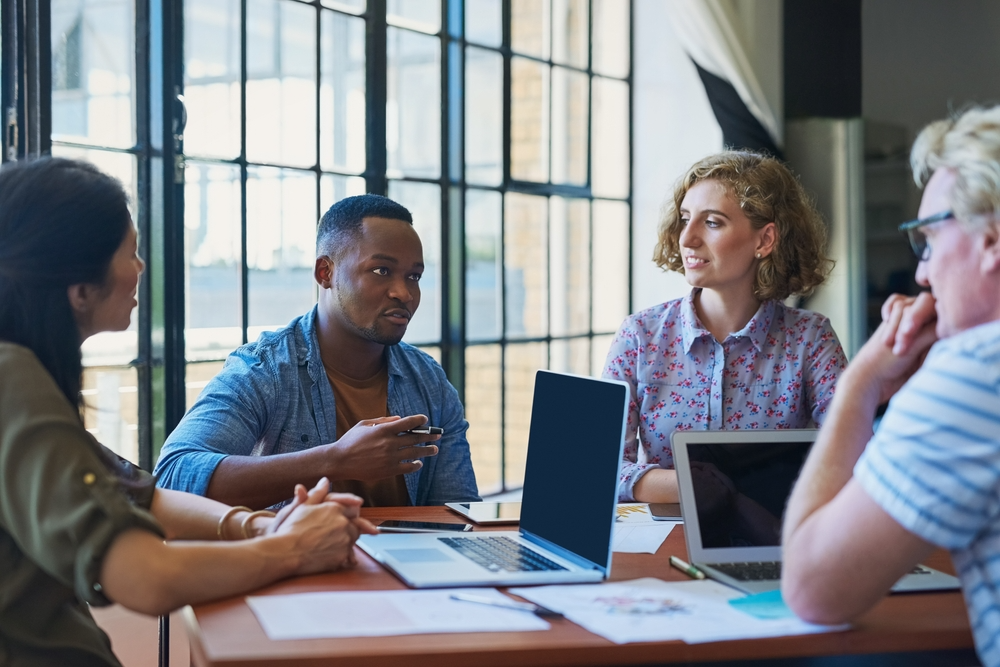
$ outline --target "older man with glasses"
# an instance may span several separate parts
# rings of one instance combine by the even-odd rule
[[[935,122],[923,130],[912,149],[911,162],[918,185],[926,185],[917,220],[901,225],[919,259],[916,282],[930,289],[915,297],[892,296],[883,307],[883,323],[842,375],[830,412],[790,499],[785,518],[783,592],[786,601],[803,619],[832,624],[854,619],[875,605],[896,581],[938,546],[949,549],[962,584],[979,655],[985,665],[1000,666],[1000,277],[1000,106],[970,109],[953,120]],[[876,435],[871,432],[877,407],[892,399]]]

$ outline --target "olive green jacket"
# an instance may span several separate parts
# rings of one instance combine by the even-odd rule
[[[110,605],[98,582],[102,561],[113,540],[125,529],[140,528],[163,535],[162,529],[149,512],[153,491],[134,501],[124,493],[117,479],[98,454],[101,445],[85,430],[74,407],[66,399],[55,382],[30,349],[0,341],[0,665],[13,667],[51,665],[118,665],[108,638],[93,621],[87,605]]]

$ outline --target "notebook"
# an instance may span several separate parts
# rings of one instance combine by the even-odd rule
[[[357,545],[413,588],[600,582],[610,573],[620,465],[623,452],[629,393],[626,383],[539,370],[536,374],[528,437],[519,531],[479,531],[461,534],[386,534],[361,536]]]
[[[785,508],[792,489],[817,434],[817,430],[741,430],[737,431],[676,431],[671,438],[685,530],[689,561],[712,578],[749,594],[779,589],[782,554],[780,540]],[[893,586],[893,592],[906,592],[959,589],[958,578],[920,565]]]

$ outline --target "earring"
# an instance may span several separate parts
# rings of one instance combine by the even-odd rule
[[[762,257],[761,253],[756,253],[756,257],[757,259],[761,259]]]

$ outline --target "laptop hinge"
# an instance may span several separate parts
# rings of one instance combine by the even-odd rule
[[[606,576],[609,574],[608,569],[598,564],[552,542],[523,529],[519,530],[520,537],[531,543],[554,553],[564,559],[583,569],[592,569],[600,571]]]

